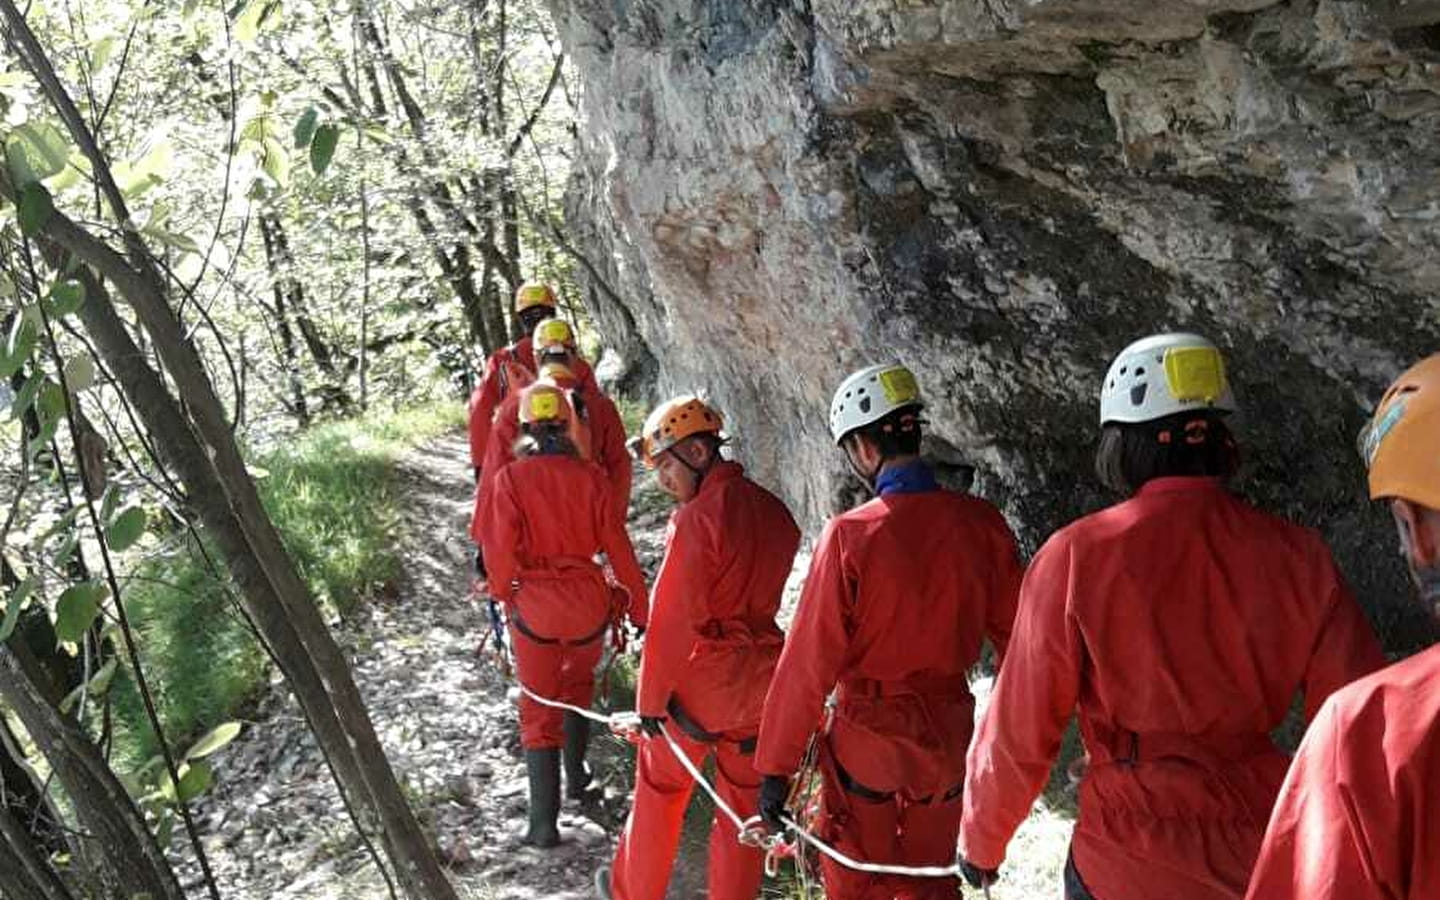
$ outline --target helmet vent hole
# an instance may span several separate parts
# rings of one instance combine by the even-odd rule
[[[1132,405],[1139,406],[1143,405],[1148,388],[1148,384],[1142,383],[1131,388],[1130,395]]]
[[[1142,367],[1140,367],[1135,370],[1135,374],[1137,377],[1145,375],[1145,369]]]
[[[1119,372],[1122,376],[1128,373],[1128,366],[1122,366]]]
[[[868,413],[871,408],[871,399],[867,397],[860,401],[859,406],[862,413]]]

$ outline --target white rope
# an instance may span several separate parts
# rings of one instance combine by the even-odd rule
[[[695,782],[710,798],[718,810],[730,820],[736,830],[740,843],[769,851],[774,849],[782,842],[779,835],[763,834],[763,820],[758,815],[743,819],[719,794],[663,725],[660,732],[672,753]],[[799,838],[839,864],[860,872],[922,878],[961,877],[958,863],[947,866],[909,866],[871,863],[854,860],[807,831],[788,815],[782,815],[782,821]],[[523,694],[541,705],[575,713],[620,732],[633,731],[639,728],[640,717],[631,710],[607,715],[542,696],[530,690],[516,677],[515,682]],[[989,885],[983,888],[984,896],[989,900]]]

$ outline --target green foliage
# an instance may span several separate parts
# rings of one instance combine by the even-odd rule
[[[344,612],[369,595],[391,587],[402,565],[395,546],[400,501],[394,476],[393,462],[406,448],[463,422],[463,410],[455,403],[317,427],[258,457],[252,468],[264,473],[256,485],[313,593]],[[197,547],[185,543],[177,552],[146,560],[133,574],[124,592],[167,732],[179,744],[244,712],[267,682],[270,664],[229,597],[226,584],[210,574]],[[158,752],[129,672],[116,686],[117,750],[132,767]],[[215,750],[202,738],[186,755],[195,760]]]
[[[338,127],[332,124],[325,124],[316,129],[310,147],[310,159],[313,171],[318,175],[323,173],[328,167],[334,156],[337,147],[340,134]]]
[[[99,614],[101,603],[109,592],[104,586],[96,582],[82,582],[66,589],[56,603],[56,619],[54,625],[56,636],[62,642],[79,643]]]
[[[137,542],[144,533],[146,522],[146,515],[143,509],[132,506],[121,512],[105,529],[106,544],[115,552],[122,552]]]

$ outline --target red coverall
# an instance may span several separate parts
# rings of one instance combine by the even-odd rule
[[[623,528],[629,502],[633,475],[631,458],[627,449],[624,426],[617,409],[610,399],[591,384],[581,381],[574,385],[562,385],[578,392],[583,401],[588,419],[591,444],[591,458],[602,468],[608,479],[612,510],[618,526]],[[476,487],[471,529],[472,538],[487,548],[482,537],[487,493],[500,471],[514,459],[514,445],[520,435],[519,410],[520,392],[514,391],[507,396],[494,417],[480,479]]]
[[[668,717],[665,727],[698,766],[712,752],[716,759],[716,785],[721,796],[744,818],[757,812],[759,779],[752,764],[754,739],[765,694],[784,638],[774,620],[799,541],[799,532],[783,502],[744,476],[740,464],[718,461],[705,477],[696,496],[673,512],[667,533],[666,553],[655,583],[650,626],[641,662],[636,711],[643,716]],[[694,783],[663,738],[647,738],[640,743],[634,805],[618,845],[611,888],[617,900],[660,900],[664,897]],[[739,845],[733,824],[716,813],[709,844],[708,889],[709,900],[756,900],[762,878],[763,854],[757,849]]]
[[[965,675],[978,659],[985,635],[1003,655],[1010,634],[1022,571],[1013,537],[998,509],[980,499],[942,489],[889,493],[882,487],[880,496],[829,521],[815,552],[798,610],[765,707],[755,765],[762,774],[790,776],[797,772],[830,690],[839,683],[838,702],[818,747],[822,786],[818,835],[851,857],[868,862],[913,865],[950,865],[954,860],[966,751],[973,727],[974,702]],[[826,896],[833,900],[956,897],[956,880],[895,878],[857,873],[826,859],[821,860]]]
[[[628,616],[639,626],[646,622],[646,588],[628,536],[611,511],[605,476],[593,463],[566,456],[532,456],[513,462],[497,475],[485,538],[492,596],[506,605],[519,681],[537,694],[581,707],[591,705],[595,670],[612,616],[612,595],[601,568],[592,557],[603,550],[630,598]],[[564,740],[562,711],[538,704],[522,694],[520,712],[522,745],[527,749],[561,747]]]
[[[488,441],[496,408],[510,395],[514,394],[535,378],[536,366],[532,346],[532,338],[528,335],[522,337],[512,345],[497,350],[488,359],[480,381],[472,392],[468,406],[469,413],[468,427],[472,467],[484,466]],[[571,368],[580,383],[595,389],[593,372],[587,362],[577,358]]]
[[[1048,776],[1067,723],[1076,710],[1089,759],[1071,851],[1076,871],[1096,900],[1234,900],[1242,895],[1288,761],[1268,736],[1285,718],[1297,690],[1304,690],[1307,719],[1332,691],[1384,664],[1377,641],[1318,534],[1249,507],[1211,477],[1154,478],[1128,501],[1081,519],[1054,535],[1031,561],[1009,654],[969,757],[961,847],[966,858],[983,869],[1000,866],[1008,843]]]
[[[1282,788],[1247,895],[1254,900],[1429,900],[1440,896],[1440,646],[1352,684],[1330,699],[1312,724]]]

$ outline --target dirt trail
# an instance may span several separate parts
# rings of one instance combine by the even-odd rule
[[[396,539],[403,549],[403,576],[395,597],[369,601],[337,629],[390,760],[428,831],[434,835],[462,897],[489,900],[593,898],[592,873],[609,859],[627,807],[634,770],[629,750],[617,737],[596,734],[590,752],[606,796],[604,803],[583,810],[568,800],[561,817],[562,846],[546,853],[521,845],[527,790],[512,687],[489,659],[474,652],[490,628],[483,607],[466,599],[470,578],[467,527],[471,498],[468,448],[461,434],[442,437],[401,460],[398,470],[408,501]],[[293,699],[276,683],[240,739],[215,757],[218,787],[198,804],[198,816],[224,898],[366,900],[388,896],[382,879],[351,827],[324,762]],[[1018,835],[1004,884],[992,893],[999,900],[1052,896],[1070,822],[1039,809]],[[652,577],[660,555],[668,503],[646,475],[638,471],[629,529],[642,563]],[[709,806],[694,803],[667,900],[693,900],[704,896],[705,840]],[[806,558],[800,559],[787,598],[787,619]],[[797,896],[767,882],[766,897]],[[192,897],[204,896],[189,867]]]

